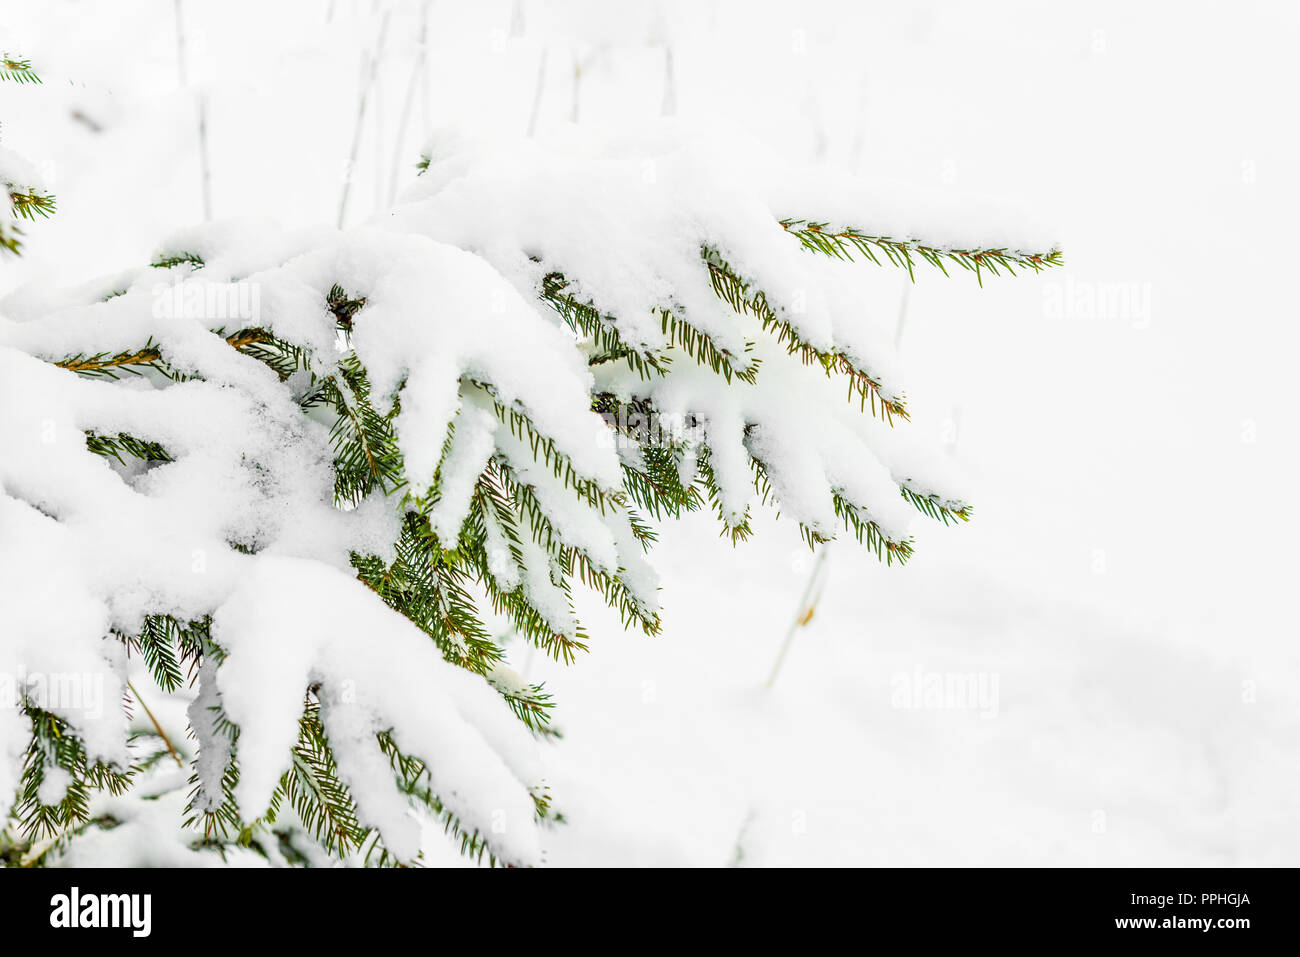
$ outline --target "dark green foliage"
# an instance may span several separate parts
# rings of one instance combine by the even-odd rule
[[[14,815],[21,823],[22,832],[30,840],[54,837],[69,827],[86,823],[89,819],[89,800],[93,792],[104,790],[116,795],[125,792],[131,783],[132,770],[117,770],[102,763],[89,761],[84,747],[65,720],[29,704],[24,710],[31,722],[32,736],[27,752]],[[40,798],[41,786],[54,768],[69,777],[66,792],[58,803],[46,804]]]
[[[32,70],[30,60],[12,57],[7,54],[0,58],[0,81],[7,81],[22,84],[40,84],[43,80]]]
[[[984,270],[996,276],[1001,268],[1015,276],[1015,266],[1036,271],[1063,264],[1063,252],[1057,248],[1044,253],[1010,251],[1004,248],[972,249],[943,248],[929,245],[917,240],[898,240],[887,237],[869,235],[850,227],[835,229],[828,224],[798,219],[781,220],[782,227],[798,238],[808,249],[838,258],[852,260],[854,250],[877,265],[881,265],[880,254],[892,265],[908,268],[909,277],[914,277],[915,256],[947,273],[946,263],[953,263],[975,274],[981,286]]]
[[[551,696],[542,686],[525,683],[506,668],[508,641],[517,639],[567,664],[592,641],[581,625],[559,630],[534,605],[517,575],[534,545],[545,556],[549,580],[571,604],[575,582],[596,591],[629,627],[654,636],[662,626],[656,609],[647,608],[624,580],[624,569],[605,569],[558,534],[533,484],[501,454],[494,455],[477,478],[463,525],[451,541],[438,538],[429,521],[442,487],[442,464],[432,476],[408,476],[394,426],[401,409],[401,383],[393,395],[374,395],[368,371],[349,345],[357,325],[365,322],[367,297],[335,284],[321,303],[339,341],[339,353],[322,357],[263,328],[209,330],[289,384],[303,413],[329,420],[336,507],[352,510],[375,496],[387,497],[402,521],[390,555],[352,554],[356,578],[423,632],[448,662],[485,678],[524,725],[538,737],[553,737]],[[740,356],[720,347],[671,301],[656,310],[663,343],[652,349],[633,346],[620,333],[618,320],[584,299],[562,272],[551,270],[543,278],[538,300],[578,337],[591,367],[624,362],[646,388],[644,395],[594,394],[590,404],[631,453],[622,457],[623,487],[610,490],[581,475],[521,407],[504,402],[491,382],[463,375],[460,397],[490,410],[569,493],[602,515],[625,514],[635,541],[648,551],[658,522],[705,508],[718,514],[723,534],[738,543],[752,535],[749,513],[727,515],[707,444],[659,431],[648,387],[670,373],[673,362],[695,362],[737,389],[754,384],[762,373],[749,342]],[[215,703],[215,731],[231,751],[214,804],[198,792],[197,771],[186,824],[194,830],[194,845],[225,853],[235,846],[300,865],[312,859],[296,841],[304,831],[328,854],[380,865],[400,864],[376,832],[361,823],[353,796],[342,781],[326,729],[329,703],[316,686],[305,688],[299,734],[265,815],[252,821],[242,817],[233,797],[238,778],[239,730]],[[157,739],[144,734],[136,763],[127,769],[90,764],[72,729],[54,715],[28,708],[33,730],[16,811],[26,842],[52,837],[57,849],[88,827],[115,827],[112,818],[91,819],[89,799],[97,789],[119,794],[148,769],[179,755],[156,722]],[[861,357],[814,347],[718,249],[704,247],[700,257],[717,297],[800,360],[844,379],[848,397],[892,425],[908,409]],[[1062,254],[943,248],[790,218],[781,226],[810,251],[846,260],[858,256],[912,270],[917,257],[943,270],[952,262],[977,274],[1059,265]],[[202,661],[222,658],[205,615],[184,623],[160,611],[145,617],[137,633],[112,635],[143,662],[159,689],[168,694],[194,682]],[[468,829],[433,790],[425,762],[398,749],[396,728],[375,734],[400,790],[445,827],[473,859],[499,862],[491,837]],[[183,379],[161,345],[151,340],[127,351],[50,357],[56,366],[90,377],[153,374],[174,382]],[[833,489],[834,512],[847,532],[889,564],[910,558],[911,540],[891,540],[864,510]],[[86,433],[87,450],[119,463],[161,468],[173,460],[167,449],[146,437]],[[971,508],[901,479],[898,492],[919,511],[944,523],[969,520]],[[58,804],[43,805],[38,794],[49,768],[67,771],[71,784]],[[765,462],[750,454],[753,485],[760,502],[776,505]],[[48,215],[54,201],[11,194],[18,216]],[[161,269],[205,265],[198,254],[181,251],[161,256],[152,265]],[[25,62],[5,60],[0,77],[33,83]],[[22,860],[29,848],[0,840],[0,859]],[[538,819],[560,820],[541,791],[534,793]],[[827,540],[826,531],[801,527],[809,546]],[[493,631],[493,616],[508,622],[509,635]],[[444,463],[455,433],[453,424],[443,446]]]
[[[754,290],[732,270],[731,266],[714,250],[706,248],[703,252],[715,293],[737,312],[754,316],[759,320],[765,330],[775,336],[791,355],[797,355],[806,365],[813,364],[821,366],[828,377],[843,375],[848,385],[849,398],[858,397],[863,410],[869,402],[873,415],[877,412],[891,424],[894,415],[907,420],[908,415],[902,398],[882,395],[882,382],[844,353],[822,351],[803,340],[791,324],[778,316],[761,290]]]
[[[185,264],[193,265],[197,269],[204,265],[204,259],[196,253],[188,252],[180,252],[161,256],[149,264],[155,268],[168,269]]]
[[[120,464],[125,465],[127,458],[138,459],[146,463],[165,462],[172,461],[171,457],[160,444],[141,440],[124,433],[114,436],[100,435],[89,431],[86,435],[86,445],[89,450],[101,456],[114,458]]]
[[[56,211],[56,201],[54,196],[33,188],[31,184],[0,181],[8,197],[12,214],[15,218],[33,221],[38,217],[48,217]],[[20,84],[38,84],[42,82],[39,76],[33,71],[29,60],[4,54],[0,59],[0,80]],[[15,224],[0,220],[0,249],[14,255],[21,255],[23,230]]]

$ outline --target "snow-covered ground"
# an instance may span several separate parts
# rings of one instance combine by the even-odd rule
[[[595,600],[586,604],[592,652],[568,669],[519,652],[514,663],[555,692],[563,739],[546,751],[550,788],[566,821],[544,837],[551,864],[1294,864],[1300,856],[1300,660],[1292,601],[1298,520],[1287,499],[1300,477],[1291,366],[1300,340],[1293,286],[1300,138],[1289,118],[1300,12],[1279,3],[1056,6],[1027,3],[389,3],[185,3],[190,90],[178,90],[173,2],[136,0],[105,5],[3,0],[1,44],[42,66],[43,87],[0,86],[3,143],[37,162],[59,199],[59,215],[30,229],[26,258],[0,266],[0,294],[35,276],[74,281],[144,261],[162,236],[201,217],[195,93],[206,96],[214,215],[271,217],[288,225],[336,221],[345,177],[352,176],[346,222],[360,222],[409,180],[425,132],[450,121],[518,132],[657,118],[667,105],[688,121],[724,117],[788,158],[949,191],[1012,196],[1062,228],[1068,265],[1045,275],[987,281],[922,274],[908,295],[901,341],[915,431],[943,449],[974,488],[975,521],[959,528],[918,525],[918,556],[904,568],[884,568],[845,541],[831,547],[822,599],[769,691],[764,685],[813,566],[792,525],[763,518],[754,541],[733,550],[705,516],[665,529],[654,559],[664,574],[665,633],[655,640],[624,633]],[[382,55],[356,161],[349,162],[364,52],[377,44],[388,11]],[[880,326],[894,335],[905,283],[895,270],[876,270],[871,297]],[[427,12],[429,63],[417,71],[418,29]]]

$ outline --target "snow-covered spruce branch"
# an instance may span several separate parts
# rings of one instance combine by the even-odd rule
[[[4,147],[0,147],[0,183],[8,199],[10,217],[0,217],[0,249],[12,255],[22,254],[22,229],[8,220],[12,218],[29,220],[52,215],[56,209],[56,198],[43,188],[34,168],[20,156]],[[38,84],[42,82],[28,60],[14,57],[7,54],[0,58],[0,81],[8,81],[20,84]]]
[[[837,351],[824,351],[803,340],[791,322],[780,318],[767,302],[766,295],[760,290],[754,291],[715,251],[705,248],[702,253],[708,266],[715,292],[737,312],[751,315],[759,319],[765,331],[774,334],[792,355],[798,355],[805,364],[819,363],[829,377],[838,374],[844,375],[850,398],[857,396],[863,409],[869,403],[873,414],[879,414],[892,425],[894,415],[904,419],[909,418],[902,395],[888,395],[881,380],[858,366],[851,357]]]
[[[997,277],[1000,268],[1015,276],[1015,266],[1036,271],[1063,264],[1062,250],[1029,251],[1000,248],[983,248],[973,249],[934,245],[918,239],[901,240],[885,236],[871,235],[851,226],[835,227],[823,222],[811,222],[800,219],[781,220],[782,227],[795,236],[809,249],[829,255],[850,259],[854,250],[879,265],[881,253],[890,264],[907,268],[910,277],[914,279],[915,256],[947,274],[945,260],[974,273],[981,285],[984,270]]]
[[[8,81],[20,84],[40,84],[42,81],[38,74],[34,71],[29,60],[11,56],[6,54],[0,58],[0,81]]]
[[[910,519],[918,512],[945,523],[971,516],[934,456],[906,444],[902,390],[889,352],[843,281],[845,243],[866,242],[899,266],[938,250],[960,259],[975,247],[838,230],[824,244],[773,209],[765,186],[701,155],[668,130],[631,153],[621,144],[436,142],[419,180],[393,209],[357,229],[283,232],[261,224],[211,224],[171,238],[150,265],[69,291],[27,289],[0,302],[0,406],[17,411],[0,419],[0,673],[97,675],[109,705],[98,714],[22,690],[23,710],[0,713],[0,793],[15,794],[21,845],[5,859],[41,863],[71,852],[89,832],[122,826],[122,795],[183,793],[189,845],[224,855],[253,851],[276,863],[312,863],[323,853],[379,865],[419,861],[422,836],[412,805],[457,837],[466,853],[498,863],[538,862],[537,824],[551,812],[534,749],[550,731],[551,696],[507,667],[507,639],[530,644],[567,663],[593,643],[574,611],[575,586],[594,589],[631,629],[660,631],[658,583],[647,557],[658,522],[710,508],[734,542],[747,538],[755,498],[794,519],[811,545],[847,532],[890,564],[911,556]],[[187,709],[189,780],[166,777],[169,742],[160,724],[135,728],[118,707],[134,657],[166,695],[197,688]],[[1019,258],[1049,266],[1061,258],[1047,245]],[[837,197],[806,196],[818,208]]]

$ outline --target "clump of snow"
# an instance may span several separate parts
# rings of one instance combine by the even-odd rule
[[[34,164],[11,149],[0,146],[0,182],[20,192],[45,191],[43,178]]]

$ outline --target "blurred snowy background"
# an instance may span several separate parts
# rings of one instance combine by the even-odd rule
[[[918,554],[906,568],[886,568],[848,542],[831,546],[817,613],[797,635],[772,689],[764,687],[814,564],[795,527],[763,517],[755,541],[733,550],[707,515],[665,530],[655,561],[664,573],[665,635],[655,640],[625,633],[596,600],[581,608],[594,637],[591,653],[566,670],[516,648],[516,666],[554,691],[563,740],[546,749],[552,791],[567,822],[545,835],[551,864],[919,864],[1278,865],[1300,861],[1300,661],[1294,605],[1298,519],[1287,498],[1300,478],[1292,365],[1300,345],[1294,290],[1300,137],[1291,116],[1300,10],[1277,2],[1049,5],[1021,2],[482,2],[356,0],[183,2],[185,71],[179,70],[174,0],[0,2],[0,47],[33,59],[44,85],[0,88],[3,143],[36,162],[60,202],[57,216],[29,228],[26,257],[0,265],[0,295],[35,277],[71,282],[145,261],[164,234],[204,218],[197,118],[205,116],[212,217],[268,216],[284,224],[333,223],[359,223],[407,185],[429,131],[452,122],[517,132],[675,116],[734,124],[788,158],[937,189],[1012,197],[1061,227],[1067,267],[1013,280],[921,273],[910,291],[899,271],[869,266],[878,321],[899,335],[915,432],[943,448],[974,490],[975,521],[956,529],[918,522]],[[974,676],[986,693],[980,701],[905,699],[928,681]]]

